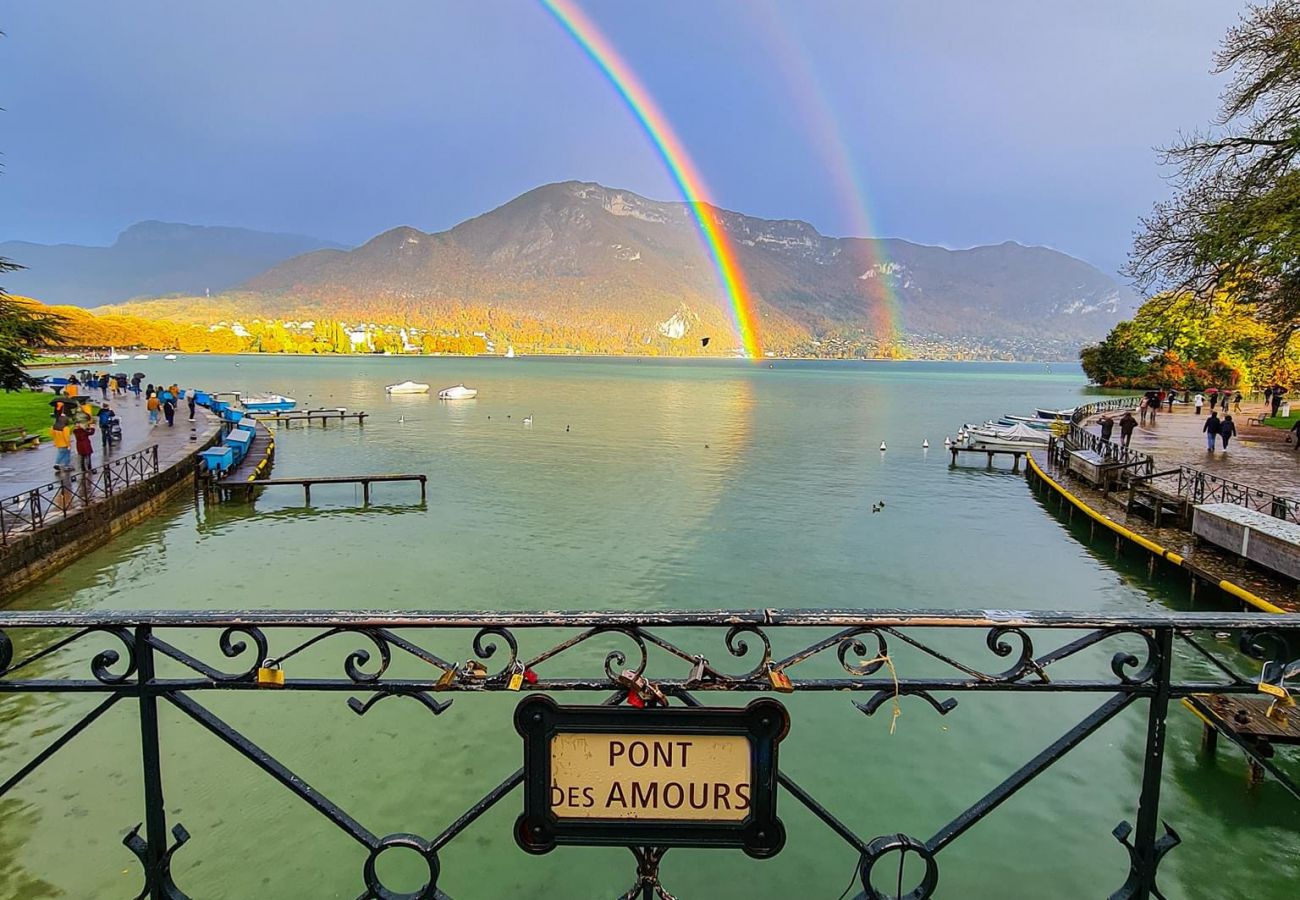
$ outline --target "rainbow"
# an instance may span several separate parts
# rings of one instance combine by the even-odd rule
[[[712,258],[731,308],[736,329],[746,356],[760,359],[762,348],[757,329],[757,312],[731,244],[711,208],[713,204],[701,174],[662,111],[631,68],[597,27],[572,0],[539,0],[543,6],[579,45],[609,80],[653,144],[677,186]]]
[[[796,101],[793,105],[803,120],[807,134],[820,137],[814,143],[836,186],[838,196],[844,198],[844,210],[848,217],[852,234],[868,239],[876,235],[865,188],[837,117],[796,36],[797,30],[782,19],[776,3],[755,4],[761,15],[754,18],[770,45]],[[892,263],[876,240],[867,240],[863,245],[866,271],[873,274],[860,279],[876,338],[897,349],[901,343],[904,331],[900,300],[891,282]]]

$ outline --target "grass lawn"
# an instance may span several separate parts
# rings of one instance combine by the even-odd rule
[[[51,410],[50,401],[54,398],[50,393],[25,391],[11,392],[0,390],[0,430],[19,426],[25,428],[28,433],[41,434],[43,438],[51,422]]]
[[[1293,410],[1292,414],[1288,417],[1268,417],[1264,419],[1264,424],[1268,426],[1280,428],[1288,430],[1300,419],[1300,410]]]

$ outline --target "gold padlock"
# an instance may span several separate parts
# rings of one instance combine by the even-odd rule
[[[459,673],[457,668],[454,666],[444,671],[435,686],[440,689],[444,689],[453,685],[458,679]]]
[[[469,678],[479,679],[486,678],[488,674],[486,666],[477,660],[466,660],[463,671],[465,676]]]
[[[285,675],[278,662],[274,660],[268,659],[257,669],[257,685],[262,686],[282,687],[285,683]]]
[[[781,669],[768,665],[768,676],[773,688],[777,691],[783,693],[791,693],[795,690],[791,680]]]
[[[707,672],[707,660],[701,655],[697,655],[694,659],[694,663],[687,679],[687,684],[695,685],[699,684],[705,679]]]
[[[520,663],[515,663],[511,670],[507,683],[507,690],[515,692],[520,690],[524,681],[524,666]]]

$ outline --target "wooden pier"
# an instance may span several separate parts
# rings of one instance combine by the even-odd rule
[[[1029,450],[993,449],[981,449],[960,447],[955,445],[949,448],[951,455],[951,466],[956,466],[958,462],[958,453],[964,453],[983,454],[987,456],[987,468],[993,468],[994,456],[1004,455],[1013,457],[1013,472],[1019,472],[1021,459],[1029,454]]]
[[[363,411],[353,412],[337,409],[317,409],[309,410],[279,412],[253,413],[259,421],[282,424],[287,428],[296,422],[308,426],[317,421],[325,428],[331,420],[341,424],[354,419],[358,425],[363,425],[368,413]]]
[[[310,503],[312,485],[361,484],[363,493],[363,502],[369,505],[372,483],[403,482],[419,482],[421,503],[425,501],[427,490],[427,476],[423,474],[370,474],[350,476],[324,476],[273,478],[250,480],[235,480],[227,479],[217,482],[213,485],[224,498],[241,493],[250,500],[256,490],[267,487],[296,486],[303,488],[305,502]]]
[[[1207,694],[1194,694],[1182,700],[1185,705],[1202,720],[1204,727],[1202,747],[1207,754],[1213,755],[1216,751],[1218,734],[1223,733],[1247,753],[1249,764],[1248,783],[1253,786],[1261,782],[1274,754],[1274,745],[1300,745],[1300,707],[1291,706],[1267,696],[1246,696]]]

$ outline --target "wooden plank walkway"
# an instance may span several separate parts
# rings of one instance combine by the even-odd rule
[[[1121,501],[1127,499],[1127,490],[1117,493],[1106,493],[1072,478],[1064,489],[1094,515],[1091,534],[1096,537],[1098,524],[1108,529],[1118,551],[1126,545],[1141,553],[1147,553],[1151,569],[1160,558],[1187,571],[1192,576],[1191,589],[1194,598],[1199,584],[1218,587],[1252,605],[1260,605],[1234,593],[1232,587],[1254,596],[1276,611],[1300,612],[1300,600],[1295,583],[1251,564],[1230,553],[1205,542],[1196,541],[1190,531],[1174,527],[1157,527],[1151,522],[1127,511]],[[1031,457],[1038,470],[1058,484],[1064,483],[1066,472],[1050,464],[1046,451],[1035,451]],[[1127,536],[1126,532],[1162,550],[1159,554]],[[1044,481],[1043,485],[1064,502],[1070,499]],[[1074,519],[1075,506],[1062,510],[1068,518]],[[1031,484],[1038,480],[1032,467],[1030,473]]]

